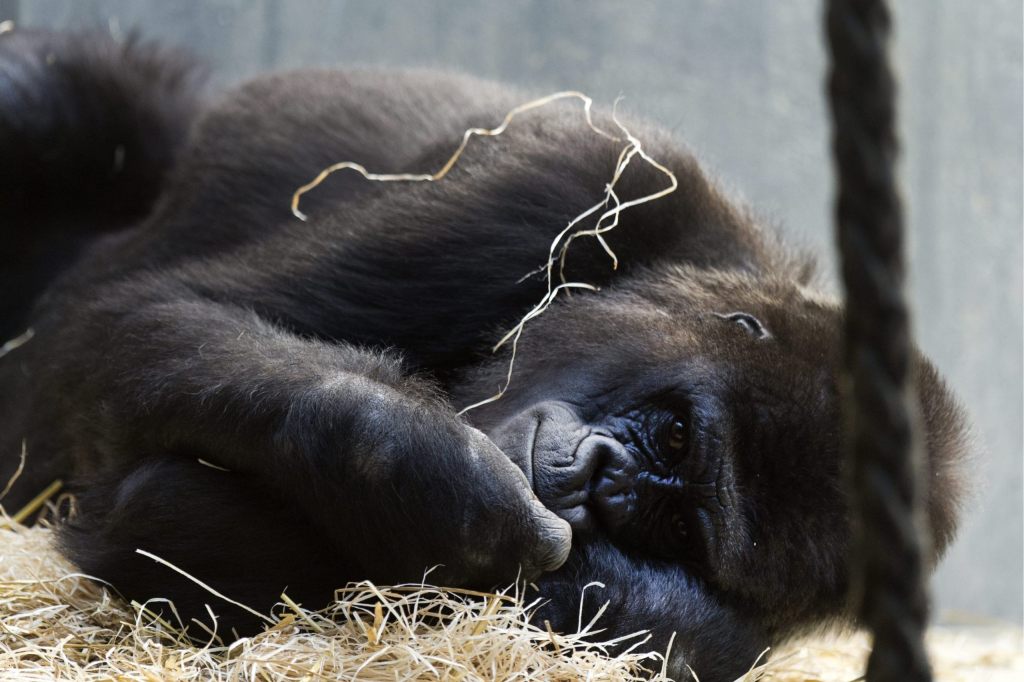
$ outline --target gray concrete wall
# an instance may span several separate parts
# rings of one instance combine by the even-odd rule
[[[214,66],[216,83],[227,84],[266,69],[311,64],[440,65],[546,89],[579,88],[606,102],[623,92],[631,109],[659,120],[688,142],[724,182],[764,214],[831,259],[831,184],[822,89],[824,62],[819,3],[806,0],[589,1],[403,2],[212,0],[203,3],[162,0],[0,0],[0,19],[13,18],[25,25],[102,28],[119,34],[137,26],[145,34],[192,48]],[[939,612],[967,611],[1020,622],[1022,618],[1022,287],[1022,17],[1020,0],[920,0],[898,2],[896,55],[902,75],[903,177],[912,237],[912,280],[918,338],[971,409],[977,434],[976,489],[959,541],[934,579]]]

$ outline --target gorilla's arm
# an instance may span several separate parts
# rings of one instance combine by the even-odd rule
[[[569,527],[539,504],[523,475],[483,434],[465,425],[421,382],[404,376],[399,362],[389,355],[304,339],[269,324],[250,310],[193,296],[184,286],[153,277],[109,286],[82,303],[38,321],[34,352],[51,358],[49,396],[60,396],[52,406],[37,405],[80,451],[78,476],[122,476],[140,458],[173,456],[192,461],[200,458],[259,482],[279,498],[293,501],[340,555],[353,558],[354,574],[332,576],[335,582],[368,577],[384,581],[415,580],[432,564],[446,564],[440,575],[453,584],[489,585],[514,579],[521,565],[528,576],[559,565],[568,551]],[[126,515],[121,522],[148,526],[146,517]],[[207,541],[201,533],[192,551],[202,553]],[[132,538],[128,531],[110,537]]]
[[[546,619],[556,632],[575,632],[581,626],[585,626],[605,607],[595,626],[591,641],[607,641],[637,632],[649,631],[651,639],[639,648],[644,651],[667,652],[671,640],[671,649],[667,669],[670,679],[692,680],[688,670],[693,669],[699,680],[736,680],[750,668],[770,640],[754,618],[745,616],[741,610],[724,602],[681,565],[626,554],[603,538],[592,538],[579,543],[564,566],[556,572],[544,575],[537,583],[542,595],[549,600],[534,616],[534,621],[542,626]],[[629,640],[612,648],[613,653],[629,647],[643,637]],[[651,662],[647,666],[657,669],[661,662]],[[581,624],[579,604],[583,599]]]

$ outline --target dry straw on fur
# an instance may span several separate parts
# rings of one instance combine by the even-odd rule
[[[456,164],[473,137],[495,137],[504,133],[515,117],[523,113],[567,98],[582,101],[586,124],[593,132],[614,142],[624,142],[603,197],[599,201],[573,218],[552,241],[546,263],[519,281],[539,272],[545,272],[548,290],[538,303],[492,347],[493,353],[511,341],[510,357],[505,382],[494,395],[462,408],[460,414],[500,399],[510,386],[519,340],[527,323],[547,310],[560,293],[575,289],[597,290],[589,283],[565,281],[564,267],[569,247],[575,239],[586,236],[595,238],[611,259],[611,268],[618,269],[618,258],[603,236],[618,225],[620,213],[628,209],[666,196],[677,190],[678,182],[672,171],[651,157],[643,148],[641,141],[633,135],[617,116],[618,98],[613,108],[612,119],[623,137],[614,135],[596,126],[592,118],[592,98],[578,91],[562,91],[530,101],[511,109],[497,127],[491,129],[471,128],[464,132],[459,145],[441,168],[433,173],[411,173],[385,174],[369,172],[362,164],[351,161],[341,161],[325,168],[312,180],[295,191],[291,203],[292,214],[304,221],[309,217],[299,209],[301,197],[321,184],[333,173],[344,170],[355,171],[367,180],[379,182],[430,182],[442,180]],[[626,169],[636,156],[667,177],[668,184],[663,188],[646,195],[622,202],[615,191],[615,187]],[[582,227],[583,221],[598,213],[594,227],[587,229]],[[556,285],[554,276],[556,263],[561,283]]]

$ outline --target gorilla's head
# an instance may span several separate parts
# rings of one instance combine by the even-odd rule
[[[841,307],[786,275],[672,266],[637,271],[598,295],[576,295],[536,319],[521,339],[511,388],[502,399],[469,412],[471,418],[524,470],[542,501],[570,522],[577,534],[604,536],[629,553],[678,562],[720,592],[788,615],[838,613],[845,603],[849,530],[840,418]],[[916,353],[916,379],[928,444],[928,504],[936,558],[952,537],[959,494],[956,472],[964,446],[962,413],[930,364]],[[465,400],[476,400],[500,385],[508,360],[506,355],[480,370],[461,386]]]

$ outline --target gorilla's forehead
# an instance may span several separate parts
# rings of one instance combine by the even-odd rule
[[[634,278],[631,286],[603,291],[600,295],[580,295],[552,308],[526,328],[518,348],[511,387],[503,399],[470,413],[474,422],[486,423],[523,409],[540,399],[567,400],[586,410],[619,412],[667,393],[716,396],[726,403],[751,403],[775,422],[792,421],[802,411],[815,411],[833,396],[838,361],[840,309],[805,295],[798,286],[732,273],[705,273],[702,278],[682,268],[672,272]],[[482,365],[457,388],[468,399],[499,386],[508,366],[508,355],[498,355]],[[757,318],[771,332],[763,337],[752,335],[748,328],[731,320],[727,313],[745,312]]]

